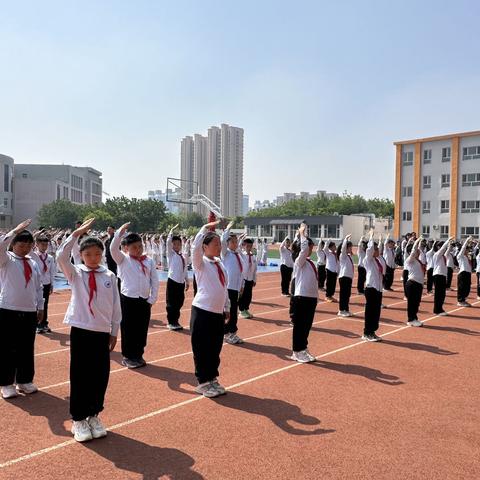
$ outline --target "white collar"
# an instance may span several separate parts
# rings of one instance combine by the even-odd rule
[[[95,270],[92,270],[88,268],[85,264],[81,264],[77,265],[81,270],[87,273],[91,272],[92,271],[99,273],[103,273],[107,271],[107,269],[105,266],[101,265]]]

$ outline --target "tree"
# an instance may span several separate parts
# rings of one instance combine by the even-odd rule
[[[74,204],[68,200],[62,199],[42,206],[39,211],[37,217],[39,225],[43,227],[60,228],[73,228],[76,221],[83,220],[85,213],[85,206]]]

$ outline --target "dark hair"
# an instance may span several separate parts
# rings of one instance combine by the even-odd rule
[[[307,240],[308,246],[313,246],[315,245],[313,241],[310,237],[307,237]]]
[[[178,241],[182,242],[182,238],[180,236],[176,235],[175,235],[173,236],[172,237],[172,242],[177,241]]]
[[[46,235],[41,235],[36,238],[36,242],[39,243],[48,243],[50,241],[49,237],[45,236]]]
[[[231,241],[232,239],[236,239],[237,237],[237,235],[233,233],[232,232],[229,236],[227,241]]]
[[[344,242],[340,243],[339,244],[337,247],[336,254],[337,260],[339,259],[341,252],[343,243]],[[352,242],[348,241],[347,240],[347,245],[346,243],[347,248],[352,246]]]
[[[142,242],[142,239],[138,233],[128,233],[124,238],[122,243],[127,246],[133,244],[133,243]]]
[[[103,253],[104,249],[104,245],[103,242],[99,239],[95,237],[85,237],[80,243],[79,247],[79,251],[82,252],[87,249],[93,247],[95,247],[99,248]]]
[[[406,253],[409,254],[410,254],[413,248],[413,244],[408,244],[406,248]]]
[[[115,229],[115,227],[111,225],[109,225],[108,224],[107,229],[110,228]]]
[[[11,242],[12,246],[19,242],[28,243],[33,243],[34,241],[33,235],[28,230],[24,230],[15,235],[15,236]]]
[[[364,241],[361,242],[362,247],[366,250],[368,247],[368,242]]]
[[[335,247],[335,242],[331,242],[333,241],[329,242],[328,246],[329,250],[331,247]]]
[[[323,248],[325,245],[325,241],[323,240],[321,240],[319,244],[319,247]]]
[[[203,240],[203,245],[209,245],[213,239],[218,238],[219,238],[218,234],[217,234],[214,232],[210,231],[206,233]]]
[[[300,253],[300,242],[297,240],[295,240],[291,245],[292,259],[294,262]]]
[[[242,243],[249,244],[253,245],[253,240],[250,238],[246,238],[242,241],[244,242]]]

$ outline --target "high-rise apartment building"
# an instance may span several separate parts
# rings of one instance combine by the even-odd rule
[[[394,221],[394,233],[395,237],[414,231],[430,238],[445,239],[451,236],[458,238],[465,238],[472,235],[478,239],[480,222],[480,130],[462,133],[394,142],[396,150],[395,216]]]
[[[198,192],[205,195],[220,207],[222,214],[228,217],[242,215],[243,211],[243,151],[244,131],[240,128],[222,124],[220,128],[214,126],[208,129],[208,136],[197,135],[184,137],[181,143],[181,180],[194,181],[198,183]],[[198,205],[195,210],[203,214],[208,213],[203,205]],[[191,206],[187,205],[184,210],[191,211]],[[185,198],[189,196],[192,192],[185,192]]]

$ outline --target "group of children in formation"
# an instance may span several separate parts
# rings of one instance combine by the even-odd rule
[[[225,394],[226,390],[218,381],[221,349],[224,342],[234,345],[244,343],[238,334],[238,311],[243,318],[252,318],[250,306],[257,277],[257,265],[268,262],[268,241],[258,242],[254,254],[254,241],[245,235],[231,233],[232,223],[228,224],[220,236],[216,232],[219,221],[206,224],[193,239],[183,239],[175,233],[177,225],[165,236],[148,236],[128,231],[129,222],[116,229],[109,227],[105,238],[89,235],[94,219],[82,223],[78,222],[73,232],[37,232],[35,236],[27,229],[31,220],[25,221],[0,238],[0,319],[2,326],[0,341],[0,383],[2,397],[6,399],[38,391],[34,382],[34,343],[36,333],[48,333],[48,304],[57,267],[62,271],[71,288],[71,298],[64,321],[70,328],[70,410],[74,439],[81,442],[106,436],[107,432],[98,415],[103,410],[110,369],[110,353],[115,347],[119,330],[121,335],[122,364],[130,370],[145,366],[144,354],[152,306],[157,302],[159,285],[158,269],[167,264],[166,307],[168,328],[173,331],[181,330],[180,315],[190,283],[188,272],[192,267],[194,296],[191,310],[190,331],[198,393],[210,398]],[[352,243],[348,234],[338,246],[332,241],[320,241],[316,250],[316,265],[311,258],[315,244],[308,236],[308,226],[302,223],[294,239],[286,238],[280,245],[281,294],[289,297],[292,329],[292,359],[303,364],[317,359],[308,351],[308,337],[314,318],[320,290],[325,291],[326,302],[337,302],[335,295],[338,286],[339,317],[352,317],[349,305],[356,268],[356,288],[365,298],[365,321],[363,339],[372,343],[382,340],[377,334],[381,312],[383,290],[392,291],[395,268],[403,266],[403,285],[407,308],[407,325],[415,327],[423,326],[418,315],[426,275],[427,292],[434,295],[434,315],[447,315],[443,307],[447,289],[451,289],[454,268],[458,266],[457,283],[458,306],[468,307],[472,271],[477,272],[477,299],[480,299],[480,261],[479,244],[470,237],[460,245],[451,238],[444,242],[429,241],[410,233],[398,244],[389,237],[376,243],[373,230],[367,240],[362,237],[357,248],[358,262],[354,265]]]

